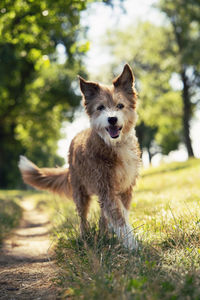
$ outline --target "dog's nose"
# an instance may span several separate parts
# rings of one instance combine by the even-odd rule
[[[118,119],[116,118],[118,117],[110,117],[109,116],[108,121],[111,125],[115,125],[116,124]]]

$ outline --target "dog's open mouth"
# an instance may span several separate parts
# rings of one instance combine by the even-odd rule
[[[111,138],[118,138],[120,134],[120,132],[122,128],[123,127],[113,126],[112,125],[106,128],[106,129],[108,132]]]

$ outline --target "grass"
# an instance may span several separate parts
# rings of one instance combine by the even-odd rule
[[[56,206],[57,218],[54,214],[54,236],[57,241],[56,254],[60,271],[56,281],[60,288],[62,298],[81,299],[189,299],[200,299],[200,161],[194,159],[183,163],[175,163],[164,165],[158,168],[152,168],[144,171],[138,182],[131,208],[130,221],[140,242],[140,249],[136,252],[129,252],[120,245],[114,236],[106,237],[99,236],[97,222],[98,211],[94,203],[90,218],[91,228],[89,236],[84,240],[80,239],[78,221],[72,202],[57,202]]]
[[[59,271],[55,280],[60,290],[61,299],[137,299],[142,300],[189,299],[200,300],[200,160],[192,159],[183,163],[175,163],[162,165],[158,168],[153,168],[143,171],[142,175],[134,192],[130,215],[130,221],[141,246],[137,252],[129,252],[120,245],[114,235],[106,236],[100,236],[98,229],[98,217],[99,213],[97,203],[94,199],[90,216],[90,232],[85,240],[80,238],[79,229],[79,222],[73,202],[42,193],[31,193],[36,206],[41,209],[49,210],[54,226],[52,237],[55,243],[55,250]]]
[[[23,193],[18,191],[0,191],[0,244],[1,246],[4,237],[6,237],[11,230],[18,225],[21,218],[22,212],[22,210],[19,204],[21,198]]]

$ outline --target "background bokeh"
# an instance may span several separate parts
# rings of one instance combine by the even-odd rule
[[[137,135],[146,160],[152,161],[157,157],[173,156],[174,151],[179,150],[176,154],[176,159],[186,159],[193,156],[200,157],[200,115],[199,111],[200,101],[200,5],[198,0],[121,0],[89,1],[73,0],[2,0],[0,4],[0,188],[23,187],[17,165],[19,155],[23,153],[40,166],[48,166],[63,165],[65,162],[62,156],[66,157],[69,141],[76,132],[89,124],[80,106],[81,97],[78,86],[77,73],[87,78],[109,84],[114,76],[118,75],[127,61],[133,69],[136,79],[136,87],[139,93]]]

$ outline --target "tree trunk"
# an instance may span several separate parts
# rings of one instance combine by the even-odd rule
[[[151,152],[149,147],[147,147],[147,150],[149,158],[149,163],[151,166],[153,154]]]
[[[183,86],[182,96],[183,102],[183,123],[184,135],[184,139],[188,154],[189,157],[194,157],[190,135],[190,122],[192,114],[192,107],[190,99],[189,91],[189,87],[188,78],[186,74],[186,70],[184,68],[182,72],[181,71],[181,75]]]

